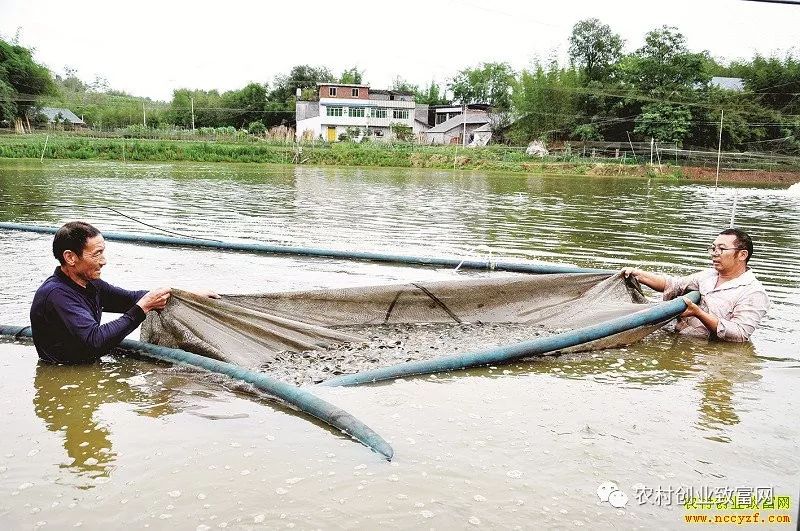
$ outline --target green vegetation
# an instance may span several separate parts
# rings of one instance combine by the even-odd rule
[[[15,123],[19,129],[22,125],[22,120],[28,117],[32,108],[40,96],[55,94],[56,88],[49,71],[44,67],[33,61],[30,50],[16,44],[8,43],[0,38],[0,122]]]
[[[511,89],[515,81],[514,72],[507,63],[483,63],[476,68],[468,68],[459,72],[452,81],[449,86],[453,93],[454,99],[462,103],[483,103],[489,105],[498,112],[507,112],[511,110]]]
[[[70,135],[50,135],[45,150],[45,135],[0,135],[0,158],[39,158],[44,148],[45,158],[147,161],[253,162],[270,163],[292,163],[298,150],[293,144],[252,141],[239,142],[229,141],[203,142],[113,138],[93,138]],[[304,163],[318,165],[448,168],[462,168],[513,171],[539,171],[545,163],[554,167],[569,166],[575,168],[583,165],[593,166],[577,159],[563,159],[533,160],[520,149],[497,146],[466,150],[449,146],[422,146],[409,143],[388,144],[343,142],[332,144],[303,145],[301,153]]]
[[[800,59],[790,52],[786,56],[761,57],[724,64],[705,51],[692,50],[676,27],[664,26],[650,30],[639,47],[630,49],[612,27],[595,18],[577,22],[568,38],[569,64],[561,64],[555,60],[537,60],[528,68],[516,73],[507,63],[483,63],[462,69],[445,85],[416,86],[397,76],[391,89],[414,94],[418,104],[484,103],[492,106],[493,143],[523,145],[537,139],[557,147],[573,141],[647,142],[702,151],[716,150],[723,110],[722,147],[725,151],[756,152],[775,157],[800,155]],[[68,107],[89,125],[92,136],[235,142],[248,142],[244,137],[286,138],[286,130],[275,131],[276,126],[294,126],[296,99],[317,99],[317,82],[365,83],[364,72],[351,66],[337,76],[325,66],[298,65],[266,82],[252,82],[240,89],[224,92],[186,88],[175,90],[169,102],[159,102],[112,90],[102,77],[86,84],[73,69],[55,77],[34,62],[28,49],[0,40],[0,121],[20,129],[36,122],[36,106]],[[745,90],[733,91],[711,84],[712,76],[741,77]],[[402,131],[402,141],[411,138]]]
[[[0,135],[0,158],[22,158],[37,159],[43,155],[48,159],[68,159],[171,162],[176,161],[294,164],[298,163],[323,166],[408,167],[493,171],[566,175],[613,175],[654,177],[675,179],[684,177],[684,169],[666,164],[661,167],[639,164],[633,160],[618,159],[612,162],[607,159],[595,159],[569,154],[540,158],[527,156],[522,149],[499,145],[467,149],[455,146],[423,146],[411,143],[359,143],[351,142],[306,144],[301,146],[291,143],[268,142],[248,136],[239,141],[221,136],[217,141],[163,140],[83,137],[70,134],[50,135],[37,134],[33,135]]]
[[[718,63],[708,53],[691,51],[684,36],[675,27],[663,26],[646,33],[644,45],[630,53],[623,53],[623,41],[610,27],[595,18],[576,23],[569,40],[570,66],[562,67],[555,62],[523,72],[514,88],[514,104],[520,118],[514,128],[518,139],[535,136],[548,140],[586,139],[625,142],[630,134],[633,140],[649,140],[686,146],[717,147],[721,114],[724,109],[722,144],[724,150],[747,151],[767,151],[786,154],[800,154],[800,122],[796,95],[800,88],[800,61],[789,54],[784,59],[755,57],[752,62],[737,62],[727,66]],[[712,76],[740,77],[744,83],[744,91],[727,90],[710,83]]]

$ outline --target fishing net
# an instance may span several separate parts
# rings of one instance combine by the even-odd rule
[[[377,366],[521,341],[565,330],[596,324],[645,309],[649,306],[638,286],[619,275],[582,273],[574,274],[518,275],[459,280],[246,295],[224,295],[217,299],[210,299],[175,289],[164,311],[149,313],[140,333],[143,341],[186,350],[250,368],[292,368],[321,373],[307,378],[315,382],[333,374],[362,370],[365,365]],[[636,329],[571,349],[576,350],[602,349],[632,343],[654,330],[657,326]]]

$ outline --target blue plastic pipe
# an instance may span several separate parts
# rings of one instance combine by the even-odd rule
[[[123,349],[136,351],[146,356],[168,362],[185,364],[228,376],[251,384],[262,391],[279,398],[308,414],[334,427],[384,456],[388,461],[393,458],[393,449],[383,438],[363,423],[347,412],[327,402],[300,388],[232,364],[197,355],[183,350],[165,347],[134,340],[126,339],[119,345]],[[0,335],[16,337],[32,337],[30,327],[0,325]]]
[[[320,248],[285,246],[261,243],[229,242],[168,236],[112,231],[103,231],[103,237],[108,240],[158,245],[213,249],[275,255],[294,255],[414,265],[419,265],[480,270],[493,270],[537,274],[576,273],[614,273],[614,271],[582,268],[566,265],[526,262],[475,260],[462,260],[454,258],[399,255],[382,253],[350,251]],[[49,234],[55,234],[58,228],[15,223],[1,222],[0,229]]]
[[[687,305],[681,297],[667,302],[660,303],[651,308],[626,316],[614,319],[595,325],[514,344],[471,353],[467,353],[421,361],[403,363],[358,373],[334,377],[318,384],[324,386],[351,386],[417,375],[457,370],[473,367],[507,363],[526,357],[554,352],[607,337],[639,327],[664,323],[677,316],[685,310]],[[698,303],[700,299],[700,292],[692,291],[687,295],[693,302]]]

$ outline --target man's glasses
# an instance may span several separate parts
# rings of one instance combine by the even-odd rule
[[[707,252],[711,255],[721,254],[727,251],[734,251],[743,250],[743,248],[739,247],[728,248],[722,246],[712,245],[707,248]]]

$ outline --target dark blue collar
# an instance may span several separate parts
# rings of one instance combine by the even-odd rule
[[[69,286],[80,293],[84,294],[88,296],[93,296],[96,292],[96,288],[92,282],[93,281],[89,281],[86,288],[78,284],[67,275],[63,271],[59,265],[55,270],[54,275],[57,279]]]

